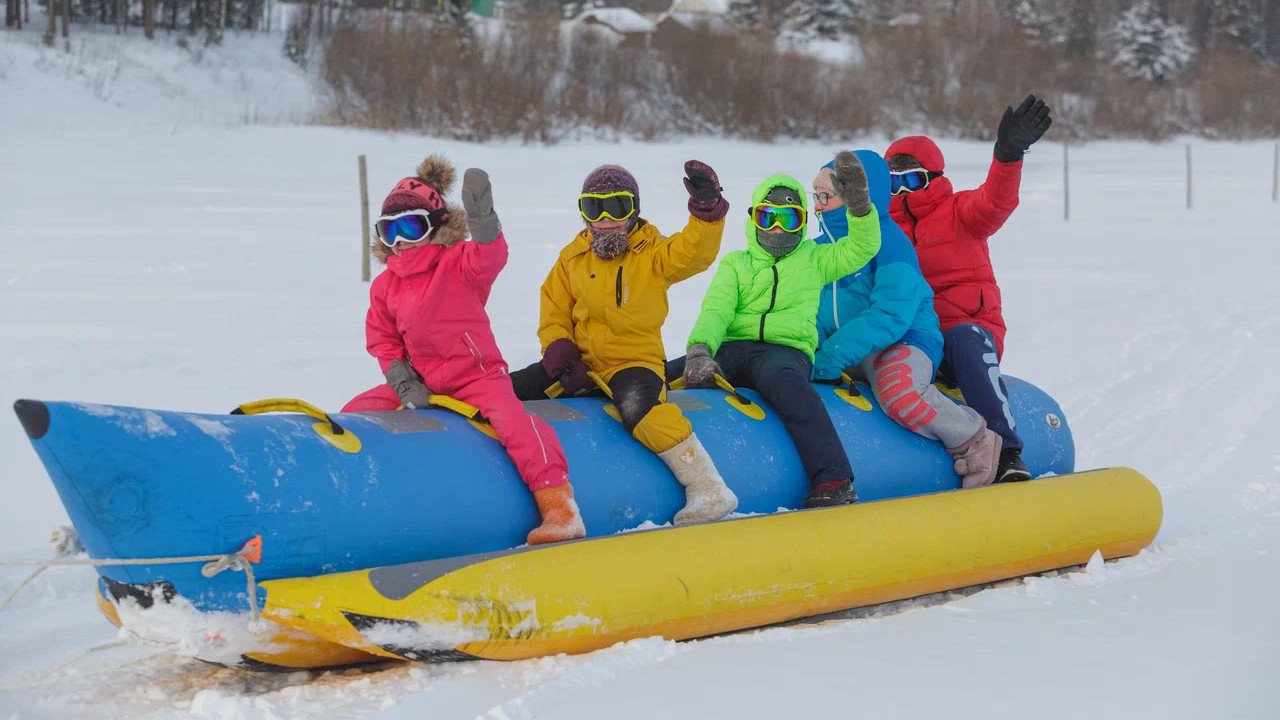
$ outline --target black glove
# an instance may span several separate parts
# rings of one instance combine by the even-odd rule
[[[1021,160],[1031,145],[1041,138],[1052,124],[1051,108],[1033,95],[1028,95],[1018,108],[1007,107],[998,129],[994,155],[999,162],[1014,162]]]
[[[424,383],[421,377],[417,372],[407,361],[401,359],[391,362],[384,374],[388,384],[397,394],[404,408],[409,409],[427,409],[430,405],[430,391]]]
[[[847,207],[849,212],[856,217],[862,217],[871,212],[872,206],[869,195],[868,181],[860,160],[850,151],[842,151],[836,157],[834,163],[835,175],[833,179],[833,188]]]

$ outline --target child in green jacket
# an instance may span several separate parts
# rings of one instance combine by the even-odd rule
[[[802,459],[812,489],[804,507],[824,507],[856,502],[851,465],[820,397],[809,381],[817,342],[816,319],[822,287],[858,270],[875,256],[881,245],[879,220],[870,200],[866,175],[855,155],[842,151],[835,160],[834,189],[848,207],[848,235],[829,245],[819,245],[805,238],[808,212],[807,196],[801,183],[788,175],[773,175],[755,188],[747,224],[748,249],[729,253],[722,259],[703,302],[701,312],[689,338],[684,373],[687,388],[712,386],[717,373],[734,385],[754,389],[778,412]]]

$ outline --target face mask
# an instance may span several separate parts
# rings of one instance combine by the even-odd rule
[[[795,232],[787,232],[772,234],[765,232],[756,228],[756,240],[759,245],[776,258],[784,257],[793,251],[803,238],[804,227]],[[793,190],[784,186],[779,186],[771,189],[764,198],[762,202],[780,206],[794,205],[802,207],[802,198]]]
[[[588,228],[591,236],[590,247],[593,253],[602,260],[612,260],[622,255],[629,247],[628,232],[624,229],[609,231],[598,231],[593,228]]]

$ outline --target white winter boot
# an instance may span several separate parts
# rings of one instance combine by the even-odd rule
[[[683,525],[715,521],[735,510],[738,504],[737,496],[729,489],[716,469],[709,456],[695,434],[691,434],[688,438],[658,455],[686,489],[686,505],[675,515],[674,525]]]

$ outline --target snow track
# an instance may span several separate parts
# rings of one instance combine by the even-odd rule
[[[1280,710],[1273,679],[1280,674],[1280,629],[1273,606],[1280,584],[1280,371],[1279,237],[1280,206],[1269,202],[1270,144],[1196,143],[1196,209],[1183,208],[1182,144],[1104,143],[1072,149],[1072,221],[1062,221],[1060,145],[1038,146],[1027,162],[1022,207],[991,245],[1010,327],[1005,367],[1040,384],[1060,401],[1076,433],[1079,467],[1130,465],[1154,480],[1165,497],[1165,522],[1155,547],[1134,559],[993,586],[975,594],[934,596],[811,622],[683,644],[645,639],[583,657],[258,676],[215,668],[146,645],[80,653],[117,637],[93,606],[91,571],[59,567],[42,575],[0,614],[0,718],[466,718],[835,717],[1066,718],[1275,718]],[[737,214],[758,178],[782,170],[808,181],[837,145],[747,145],[706,139],[663,145],[477,146],[318,128],[219,128],[173,123],[193,106],[138,91],[112,95],[127,102],[105,105],[88,85],[39,63],[34,45],[0,45],[0,92],[25,96],[0,118],[0,230],[0,398],[68,399],[216,413],[261,396],[298,396],[332,409],[376,379],[376,366],[362,349],[367,288],[359,283],[355,156],[367,153],[375,199],[431,150],[489,170],[513,255],[489,305],[499,343],[513,367],[536,357],[536,292],[554,256],[580,225],[572,204],[582,177],[599,162],[623,162],[640,178],[647,217],[669,232],[682,224],[681,162],[695,156],[717,167]],[[16,419],[0,420],[1,557],[40,556],[47,532],[66,518]],[[682,347],[711,273],[676,286],[665,335],[669,351]],[[956,187],[971,187],[983,179],[990,145],[942,142]],[[7,594],[26,572],[3,569],[0,595]],[[725,250],[742,246],[740,220],[726,232]],[[35,131],[49,115],[61,118],[68,132]],[[883,138],[848,144],[884,148]]]

